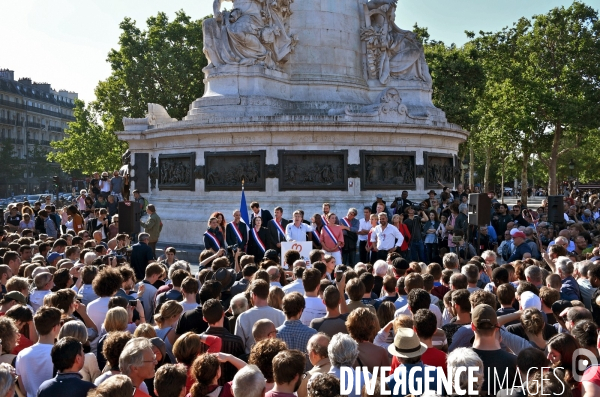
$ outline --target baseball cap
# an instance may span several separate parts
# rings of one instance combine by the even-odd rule
[[[400,257],[396,258],[392,261],[392,263],[393,267],[398,270],[406,270],[409,268],[409,264],[404,258]]]
[[[57,253],[58,252],[53,252],[49,254],[47,258],[49,264],[50,263],[51,263],[57,259],[63,257],[63,254]]]
[[[521,294],[520,299],[520,305],[523,310],[529,308],[535,308],[541,311],[541,299],[531,291],[526,291]]]
[[[265,252],[264,257],[265,258],[272,260],[277,261],[279,260],[279,256],[276,250],[270,249]]]
[[[521,238],[525,239],[527,238],[525,234],[523,232],[519,231],[518,231],[513,234],[512,235],[513,238]]]
[[[378,199],[382,199],[383,197],[384,196],[380,193],[376,195],[377,200]]]
[[[18,302],[22,304],[26,304],[26,299],[24,295],[20,292],[16,291],[11,291],[4,295],[4,299],[8,299],[7,298]]]
[[[489,305],[485,304],[481,304],[476,306],[472,313],[472,323],[479,329],[490,329],[494,328],[497,324],[497,316],[496,311]]]
[[[567,308],[573,307],[571,301],[565,300],[559,300],[553,303],[551,308],[553,313],[555,313],[557,316]]]
[[[51,281],[53,277],[51,273],[47,272],[43,272],[35,276],[34,281],[35,284],[38,289],[42,288],[46,285]]]

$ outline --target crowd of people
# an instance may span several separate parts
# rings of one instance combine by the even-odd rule
[[[413,202],[405,191],[388,205],[380,194],[359,220],[357,208],[350,208],[344,216],[333,213],[334,203],[324,203],[323,210],[306,220],[302,210],[296,210],[288,222],[281,207],[274,208],[274,216],[257,202],[251,203],[250,226],[243,223],[238,209],[229,223],[219,211],[210,216],[196,275],[171,246],[158,259],[147,228],[131,247],[131,235],[90,233],[61,222],[54,236],[29,227],[13,230],[7,221],[2,237],[0,275],[0,396],[72,396],[307,397],[351,396],[383,395],[398,384],[398,373],[417,368],[416,376],[403,382],[426,385],[437,391],[437,378],[425,377],[425,372],[455,373],[467,367],[475,367],[475,395],[502,396],[600,396],[598,326],[600,319],[600,258],[597,223],[600,201],[592,195],[587,202],[566,196],[564,223],[548,224],[546,202],[538,208],[509,207],[494,200],[490,226],[470,226],[466,212],[467,193],[459,185],[456,190],[430,191],[427,199]],[[284,241],[312,241],[313,249],[306,261],[297,250],[280,250]],[[450,379],[453,391],[467,389],[470,378],[465,370]],[[353,383],[342,375],[348,366],[365,368]],[[153,204],[145,204],[150,220],[157,212]],[[378,378],[377,370],[389,366],[392,372]],[[454,395],[444,389],[426,395]],[[401,388],[393,396],[410,394]]]

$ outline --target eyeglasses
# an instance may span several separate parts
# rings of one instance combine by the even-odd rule
[[[142,362],[147,363],[151,362],[153,363],[157,362],[156,355],[152,356],[154,357],[153,360],[145,360]]]

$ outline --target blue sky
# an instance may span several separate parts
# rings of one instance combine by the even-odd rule
[[[150,0],[3,0],[1,5],[3,42],[0,51],[0,67],[14,70],[17,78],[30,77],[35,81],[51,83],[54,89],[65,89],[78,92],[86,102],[94,99],[94,89],[98,81],[103,80],[109,76],[110,68],[105,60],[110,49],[116,47],[120,32],[118,26],[126,15],[137,21],[139,27],[143,28],[148,17],[162,10],[172,17],[175,11],[182,9],[189,15],[198,19],[212,13],[212,0],[172,0],[168,1]],[[569,6],[571,1],[545,0],[425,0],[415,1],[399,0],[396,23],[406,30],[416,23],[428,28],[432,39],[460,45],[466,41],[464,31],[495,31],[512,24],[521,17],[544,13],[556,6]],[[600,0],[587,0],[586,4],[600,10]],[[352,0],[322,0],[327,1],[356,1]]]

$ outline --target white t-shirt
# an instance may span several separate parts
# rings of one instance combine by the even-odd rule
[[[443,322],[442,321],[442,315],[441,311],[437,305],[431,304],[429,308],[435,315],[437,320],[437,328],[441,328]],[[395,311],[394,319],[403,314],[410,316],[412,319],[412,314],[409,309],[408,304]]]
[[[40,385],[45,381],[53,378],[53,365],[51,356],[51,352],[53,345],[36,343],[32,346],[21,351],[16,358],[16,373],[21,379],[27,393],[27,397],[36,397]]]
[[[314,319],[323,317],[327,314],[326,307],[322,301],[322,299],[318,297],[310,297],[304,296],[305,302],[305,308],[302,314],[300,319],[302,323],[307,326],[310,326],[311,321]]]
[[[91,302],[87,307],[87,313],[90,318],[95,324],[99,330],[100,330],[105,319],[106,315],[108,311],[108,304],[111,297],[101,297]]]
[[[185,313],[186,310],[187,311],[196,309],[199,305],[196,303],[187,303],[183,301],[178,303],[183,307]]]

